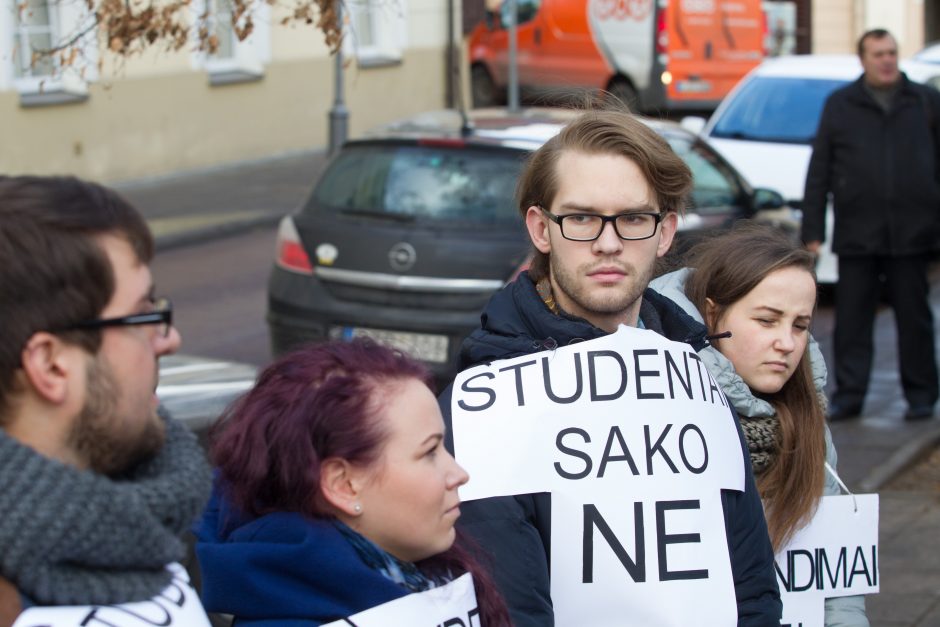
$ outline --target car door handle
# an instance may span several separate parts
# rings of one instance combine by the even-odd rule
[[[533,34],[534,44],[536,45],[540,45],[541,41],[541,31],[539,28],[535,28]]]

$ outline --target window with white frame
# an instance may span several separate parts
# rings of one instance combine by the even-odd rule
[[[14,89],[21,93],[21,103],[25,105],[53,104],[87,99],[87,82],[97,77],[97,42],[94,16],[82,0],[0,0],[0,89]]]
[[[344,41],[344,53],[356,58],[360,66],[374,66],[400,62],[406,42],[407,27],[404,0],[347,0],[344,4],[349,14],[347,23],[348,27]]]
[[[215,50],[210,53],[210,60],[221,61],[229,60],[235,58],[235,46],[237,41],[232,23],[232,12],[229,0],[207,0],[207,24],[210,36],[214,38]]]
[[[349,20],[351,31],[358,49],[363,50],[373,48],[377,45],[377,42],[379,33],[375,32],[377,28],[376,10],[375,3],[369,0],[362,0],[358,3],[351,3],[350,7],[351,13],[351,19]]]
[[[202,55],[202,65],[207,70],[211,84],[216,85],[258,80],[264,75],[264,64],[270,61],[270,11],[267,2],[254,2],[250,11],[237,26],[244,27],[244,20],[250,15],[253,26],[251,33],[243,40],[238,39],[232,20],[233,6],[230,0],[204,0],[202,7],[204,24],[214,41],[215,49]]]
[[[14,19],[14,46],[13,50],[14,74],[15,78],[36,77],[52,77],[56,69],[54,56],[34,56],[34,52],[52,49],[56,44],[58,31],[56,13],[46,0],[27,0],[17,4]]]

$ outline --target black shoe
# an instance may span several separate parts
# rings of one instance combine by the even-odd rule
[[[921,405],[917,406],[910,406],[907,410],[904,416],[905,420],[925,420],[933,416],[933,405]]]
[[[827,417],[830,422],[842,421],[859,417],[862,411],[862,407],[859,405],[841,405],[835,402],[830,404]]]

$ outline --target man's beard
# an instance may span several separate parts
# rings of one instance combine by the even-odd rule
[[[154,456],[163,446],[165,438],[165,425],[148,403],[140,403],[141,407],[129,409],[147,413],[147,415],[118,415],[119,386],[109,366],[97,358],[89,358],[86,385],[86,400],[69,437],[70,445],[80,458],[87,461],[89,469],[108,476],[121,475]]]
[[[619,314],[628,310],[642,295],[652,277],[655,262],[640,271],[633,266],[620,261],[605,261],[586,264],[573,270],[564,267],[556,255],[550,255],[551,275],[558,287],[581,311],[568,313],[590,318],[592,314],[607,316]],[[602,291],[598,288],[592,293],[588,286],[590,279],[586,276],[591,270],[600,265],[615,265],[624,271],[626,275],[621,286],[608,288]]]

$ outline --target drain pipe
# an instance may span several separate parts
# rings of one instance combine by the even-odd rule
[[[518,31],[517,24],[518,20],[517,11],[517,0],[508,0],[509,14],[508,37],[509,35],[507,100],[508,110],[513,113],[519,112],[520,108],[518,71]]]
[[[329,124],[329,155],[335,155],[346,140],[348,135],[348,124],[349,112],[344,101],[344,72],[343,43],[341,42],[334,55],[334,103],[328,114]],[[340,30],[343,31],[343,0],[334,0],[336,17]]]
[[[447,5],[447,48],[445,61],[446,65],[445,90],[445,106],[449,108],[457,108],[456,100],[455,77],[457,70],[457,64],[455,44],[455,30],[454,25],[455,13],[454,0],[448,0]]]

